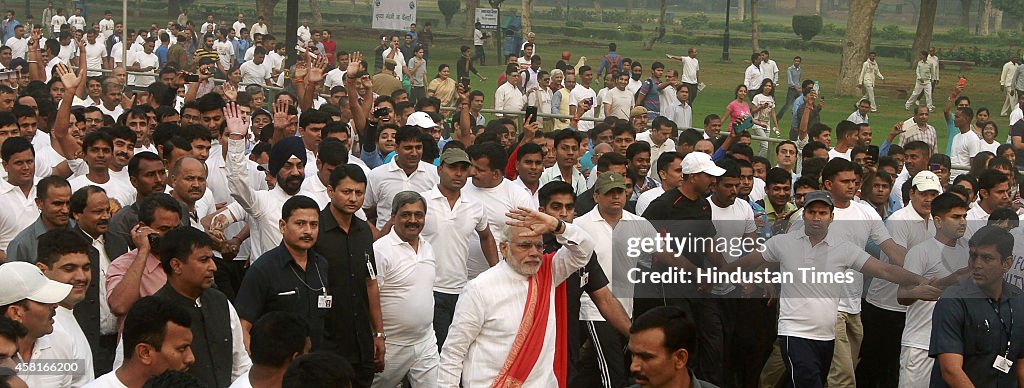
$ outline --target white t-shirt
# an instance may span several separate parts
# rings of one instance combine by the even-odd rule
[[[97,378],[82,388],[128,388],[116,375],[116,370],[113,370]],[[230,387],[235,388],[234,384]],[[241,377],[248,377],[246,375]]]
[[[860,247],[852,244],[842,237],[834,235],[831,229],[821,242],[812,247],[808,236],[801,230],[776,236],[766,241],[763,256],[767,262],[780,262],[780,271],[794,274],[794,283],[782,284],[778,328],[778,335],[796,337],[820,341],[830,341],[835,339],[835,325],[840,300],[839,296],[845,294],[844,287],[836,282],[819,282],[801,281],[801,268],[808,269],[814,266],[814,273],[836,273],[851,269],[859,271],[870,256]]]
[[[727,239],[742,238],[745,234],[755,232],[756,228],[753,211],[749,203],[737,197],[732,204],[726,207],[719,207],[710,197],[706,199],[710,205],[712,213],[712,221],[716,231],[715,237],[718,239],[726,238]],[[716,284],[711,292],[716,295],[725,295],[732,291],[735,287],[730,283]],[[745,252],[734,252],[731,250],[722,256],[727,262],[731,263],[739,259]],[[738,255],[733,253],[741,253]]]
[[[68,24],[70,24],[74,30],[83,30],[86,24],[84,17],[77,15],[71,15],[67,20]]]
[[[436,276],[433,287],[433,291],[449,294],[460,294],[468,281],[466,263],[469,253],[468,243],[472,236],[488,228],[488,220],[484,210],[484,204],[471,194],[461,193],[454,206],[450,206],[447,197],[446,198],[436,186],[430,190],[420,193],[427,202],[427,212],[421,236],[433,245],[436,261]]]
[[[833,214],[833,221],[830,227],[829,235],[839,238],[856,246],[863,252],[869,239],[879,245],[892,237],[876,211],[868,205],[857,201],[851,201],[847,208],[835,208]],[[861,296],[863,292],[863,275],[859,272],[853,272],[854,281],[844,286],[847,295],[840,300],[839,311],[854,314],[861,313]],[[798,211],[796,218],[802,220],[802,213]],[[802,224],[798,227],[802,229]]]
[[[58,56],[61,60],[67,64],[70,64],[72,58],[77,55],[77,45],[75,41],[71,40],[68,45],[61,45],[59,50]]]
[[[433,249],[426,239],[420,238],[416,251],[409,243],[404,241],[393,231],[374,242],[373,247],[376,260],[376,278],[380,294],[380,306],[385,332],[389,334],[386,343],[406,346],[419,344],[425,341],[436,341],[432,326],[434,311],[433,285],[435,278],[435,258]]]
[[[908,205],[892,213],[885,222],[894,242],[908,249],[934,238],[935,228],[931,219],[923,219],[910,203]],[[905,312],[907,308],[897,302],[897,295],[898,285],[883,279],[877,278],[872,279],[865,299],[874,306],[890,311]],[[887,255],[881,253],[879,259],[884,262],[891,263]]]
[[[569,101],[569,106],[579,106],[581,100],[589,98],[596,104],[597,95],[591,88],[586,87],[581,84],[577,84],[574,89],[570,92]],[[580,119],[577,130],[582,132],[586,132],[593,128],[595,124],[593,121],[581,120]],[[591,109],[582,115],[583,118],[594,118],[594,109]],[[628,116],[624,119],[628,119]]]
[[[835,148],[833,148],[828,151],[829,160],[837,158],[847,159],[845,160],[852,161],[851,158],[852,147],[845,152],[840,152]]]
[[[243,86],[253,84],[262,86],[266,85],[266,80],[271,78],[271,72],[269,67],[264,63],[258,65],[251,61],[247,61],[240,66],[241,79],[240,86]]]
[[[680,81],[684,83],[695,84],[697,83],[697,74],[700,68],[698,59],[687,56],[683,56],[681,60],[682,62],[682,71],[680,74]],[[690,93],[694,93],[696,91],[691,90]]]
[[[25,37],[19,39],[15,37],[11,37],[6,41],[6,45],[11,48],[11,52],[12,58],[26,58],[27,51],[29,38]]]
[[[969,130],[965,133],[958,133],[953,137],[950,155],[951,165],[970,166],[970,159],[981,151],[981,145],[983,142],[974,131]],[[951,179],[961,174],[963,170],[952,170]]]
[[[103,59],[106,55],[106,48],[104,44],[97,40],[95,44],[86,43],[85,48],[85,53],[87,61],[88,75],[91,76],[101,75],[100,70],[102,70]]]
[[[968,251],[967,242],[964,238],[958,239],[956,247],[950,247],[933,238],[910,249],[906,255],[904,267],[907,271],[929,278],[943,278],[966,266],[968,262]],[[905,326],[902,336],[901,345],[928,351],[930,341],[932,317],[936,302],[930,301],[918,300],[908,307],[905,320]]]
[[[218,40],[214,40],[213,49],[217,52],[221,66],[225,69],[229,69],[233,63],[234,51],[234,47],[230,40],[226,40],[222,41]]]
[[[637,201],[636,210],[637,214],[642,216],[647,207],[656,199],[660,196],[666,192],[662,186],[658,186],[651,189],[643,193],[638,197]]]
[[[148,72],[155,73],[159,67],[159,59],[155,53],[137,52],[129,55],[127,65],[132,66],[138,64],[139,68],[153,67],[153,69]],[[129,85],[144,87],[149,85],[156,81],[154,76],[134,76],[130,74],[128,76],[128,81]]]
[[[105,183],[100,184],[89,180],[87,175],[82,175],[71,179],[70,178],[69,183],[73,192],[88,185],[94,185],[103,188],[106,192],[108,197],[118,202],[123,207],[129,206],[134,203],[136,196],[136,190],[130,186],[125,186],[123,182],[112,177]]]
[[[635,102],[633,95],[624,89],[613,88],[606,93],[602,101],[605,117],[612,116],[621,119],[629,120],[629,114]],[[582,125],[582,120],[579,124]]]
[[[118,42],[111,46],[110,55],[111,59],[112,58],[115,63],[122,63],[124,58],[123,57],[123,42]]]
[[[392,201],[395,195],[403,191],[411,191],[420,192],[428,190],[440,182],[436,166],[421,161],[412,175],[408,175],[397,165],[397,157],[390,162],[373,169],[367,179],[368,184],[366,190],[365,199],[363,209],[377,208],[377,218],[376,227],[381,228],[390,219],[392,210]]]
[[[994,154],[998,154],[997,153],[998,148],[1001,144],[994,140],[992,143],[987,143],[982,139],[979,143],[979,152],[984,151],[990,152]]]
[[[114,20],[105,18],[101,20],[98,24],[103,42],[112,35],[115,27],[115,23]]]
[[[59,15],[55,15],[51,18],[51,22],[50,24],[52,33],[59,33],[61,26],[67,23],[66,17]]]
[[[507,179],[502,179],[501,183],[492,188],[479,188],[471,182],[467,183],[463,190],[463,195],[474,195],[483,205],[483,210],[492,233],[496,238],[496,243],[509,218],[505,214],[512,209],[519,207],[524,207],[533,209],[540,207],[528,193]],[[469,257],[467,261],[468,277],[472,279],[489,268],[480,246],[479,236],[472,234],[468,243],[469,249]],[[499,251],[499,257],[503,254]]]
[[[594,251],[601,268],[611,271],[613,267],[634,268],[639,261],[645,266],[650,266],[650,257],[633,257],[624,254],[627,240],[632,236],[650,236],[658,233],[651,224],[641,217],[627,211],[623,210],[621,218],[614,228],[602,217],[596,205],[591,211],[575,219],[572,223],[588,233],[595,243]],[[584,293],[580,299],[580,320],[587,321],[606,321],[588,293]],[[631,317],[633,308],[633,298],[619,297],[618,300],[625,310],[627,315]],[[614,289],[615,278],[611,276],[607,280],[609,289]]]
[[[327,92],[335,86],[344,86],[344,78],[347,72],[348,71],[344,69],[336,68],[327,73],[325,76],[324,85]]]
[[[241,29],[246,28],[246,24],[245,23],[240,21],[237,21],[233,23],[232,27],[235,31],[236,35],[241,36]]]

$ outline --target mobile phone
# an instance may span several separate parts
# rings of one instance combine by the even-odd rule
[[[150,233],[152,234],[147,235],[147,238],[151,249],[156,249],[159,245],[161,238],[161,236],[155,233]]]
[[[526,124],[530,124],[536,121],[537,119],[538,108],[535,106],[527,106],[525,109],[526,114],[525,120]]]
[[[185,83],[186,82],[199,82],[199,74],[187,73],[184,76]]]
[[[938,163],[932,163],[930,164],[929,165],[929,170],[933,172],[936,172],[941,171],[942,167],[942,165]]]
[[[962,88],[966,86],[967,81],[965,77],[961,76],[958,81],[957,86],[960,88]]]
[[[814,81],[813,87],[813,91],[817,94],[819,94],[820,88],[820,81]]]
[[[874,162],[877,162],[879,159],[879,146],[875,145],[869,145],[868,148],[868,155],[870,159]]]
[[[374,111],[373,114],[374,117],[380,118],[388,116],[390,112],[389,108],[385,107],[383,107]]]
[[[467,76],[463,76],[465,77],[460,77],[459,81],[463,86],[467,91],[470,86],[470,78]]]

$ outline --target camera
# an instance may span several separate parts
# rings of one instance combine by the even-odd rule
[[[373,116],[377,118],[380,118],[388,116],[390,112],[390,109],[386,107],[383,107],[378,109],[373,112]]]

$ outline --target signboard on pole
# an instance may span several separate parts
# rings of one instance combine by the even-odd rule
[[[416,15],[417,7],[416,0],[374,0],[372,28],[375,29],[407,31],[412,23],[416,23]]]
[[[490,8],[477,8],[476,10],[475,21],[481,23],[481,30],[489,30],[496,31],[498,28],[498,9]]]

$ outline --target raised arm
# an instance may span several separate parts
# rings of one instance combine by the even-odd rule
[[[62,63],[56,66],[56,71],[65,87],[64,95],[60,103],[51,131],[52,145],[55,151],[66,159],[77,159],[82,147],[78,143],[77,139],[70,135],[70,126],[71,106],[73,102],[75,90],[85,83],[83,80],[86,74],[86,67],[80,67],[78,76],[66,65]]]
[[[224,109],[224,115],[228,133],[228,144],[224,145],[228,148],[227,169],[228,187],[231,195],[244,210],[255,217],[259,215],[253,213],[258,210],[256,204],[258,200],[254,192],[249,186],[244,176],[247,172],[245,167],[244,142],[248,134],[248,117],[240,112],[235,103],[229,103]]]

